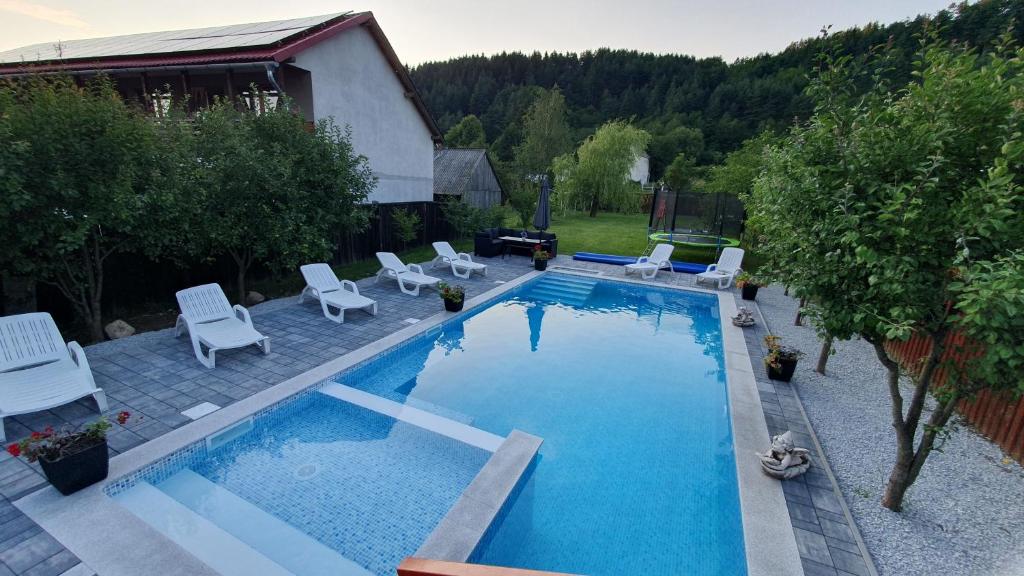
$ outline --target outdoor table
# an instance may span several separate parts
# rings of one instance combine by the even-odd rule
[[[513,236],[502,236],[498,238],[503,242],[502,258],[504,259],[510,252],[512,248],[517,247],[527,248],[532,250],[532,246],[540,244],[544,250],[550,252],[551,240],[544,240],[533,238],[525,238]]]

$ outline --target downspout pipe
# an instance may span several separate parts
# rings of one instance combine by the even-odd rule
[[[264,64],[269,83],[274,87],[278,94],[278,101],[287,111],[290,108],[284,91],[278,83],[276,78],[275,73],[279,68],[279,64],[276,62],[268,62]]]

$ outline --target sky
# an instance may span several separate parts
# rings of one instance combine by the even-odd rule
[[[353,10],[372,10],[402,61],[411,65],[469,54],[491,54],[504,51],[577,52],[604,47],[631,49],[659,53],[680,53],[701,57],[720,56],[728,61],[765,52],[778,52],[794,41],[817,35],[826,24],[838,30],[873,22],[888,23],[947,8],[951,0],[632,0],[626,3],[619,0],[346,0],[342,2],[323,0],[166,0],[158,4],[144,0],[0,0],[0,51],[35,43],[293,18]]]

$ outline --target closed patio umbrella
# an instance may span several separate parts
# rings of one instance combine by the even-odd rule
[[[547,178],[545,175],[542,180],[541,188],[535,215],[533,221],[534,227],[538,230],[543,231],[549,228],[550,224],[550,204],[549,200],[550,194],[550,186]]]

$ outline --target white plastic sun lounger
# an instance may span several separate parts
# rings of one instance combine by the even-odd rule
[[[270,353],[270,339],[255,330],[248,310],[240,305],[231,306],[220,286],[216,284],[209,284],[181,290],[175,294],[182,313],[178,317],[175,329],[175,336],[179,337],[184,330],[188,331],[196,357],[207,368],[215,368],[215,354],[218,350],[238,348],[254,344],[260,345],[265,355]],[[202,351],[203,345],[208,349],[207,354]]]
[[[97,387],[82,347],[73,341],[66,344],[49,313],[29,313],[0,318],[0,442],[6,441],[3,426],[3,418],[53,408],[90,395],[94,397],[101,413],[108,409],[105,393]]]
[[[487,273],[487,265],[473,261],[471,256],[467,253],[463,252],[457,253],[451,245],[447,242],[435,242],[432,244],[438,255],[433,261],[433,268],[444,265],[450,265],[453,274],[458,277],[463,278],[469,278],[473,272],[479,272],[486,277]]]
[[[307,284],[298,298],[300,304],[308,296],[319,301],[326,318],[338,323],[344,323],[344,311],[352,309],[361,309],[372,315],[377,315],[377,302],[360,294],[358,288],[354,282],[347,280],[339,280],[329,265],[324,263],[301,265],[300,270]],[[332,313],[331,308],[338,309],[337,313]]]
[[[382,266],[381,270],[377,273],[375,283],[383,277],[396,280],[402,292],[415,296],[419,295],[420,288],[425,286],[436,288],[441,279],[425,275],[421,266],[417,264],[404,264],[394,253],[386,252],[377,252],[376,255]]]
[[[717,263],[709,265],[706,271],[698,274],[696,280],[699,283],[705,281],[716,282],[719,289],[724,289],[729,287],[736,276],[741,270],[742,261],[744,256],[744,250],[739,248],[731,247],[726,247],[722,252]]]
[[[656,245],[649,256],[638,258],[636,263],[626,265],[624,273],[636,272],[640,273],[643,279],[651,279],[655,278],[659,270],[667,268],[671,271],[672,267],[670,260],[671,255],[674,249],[673,245],[661,243]]]

